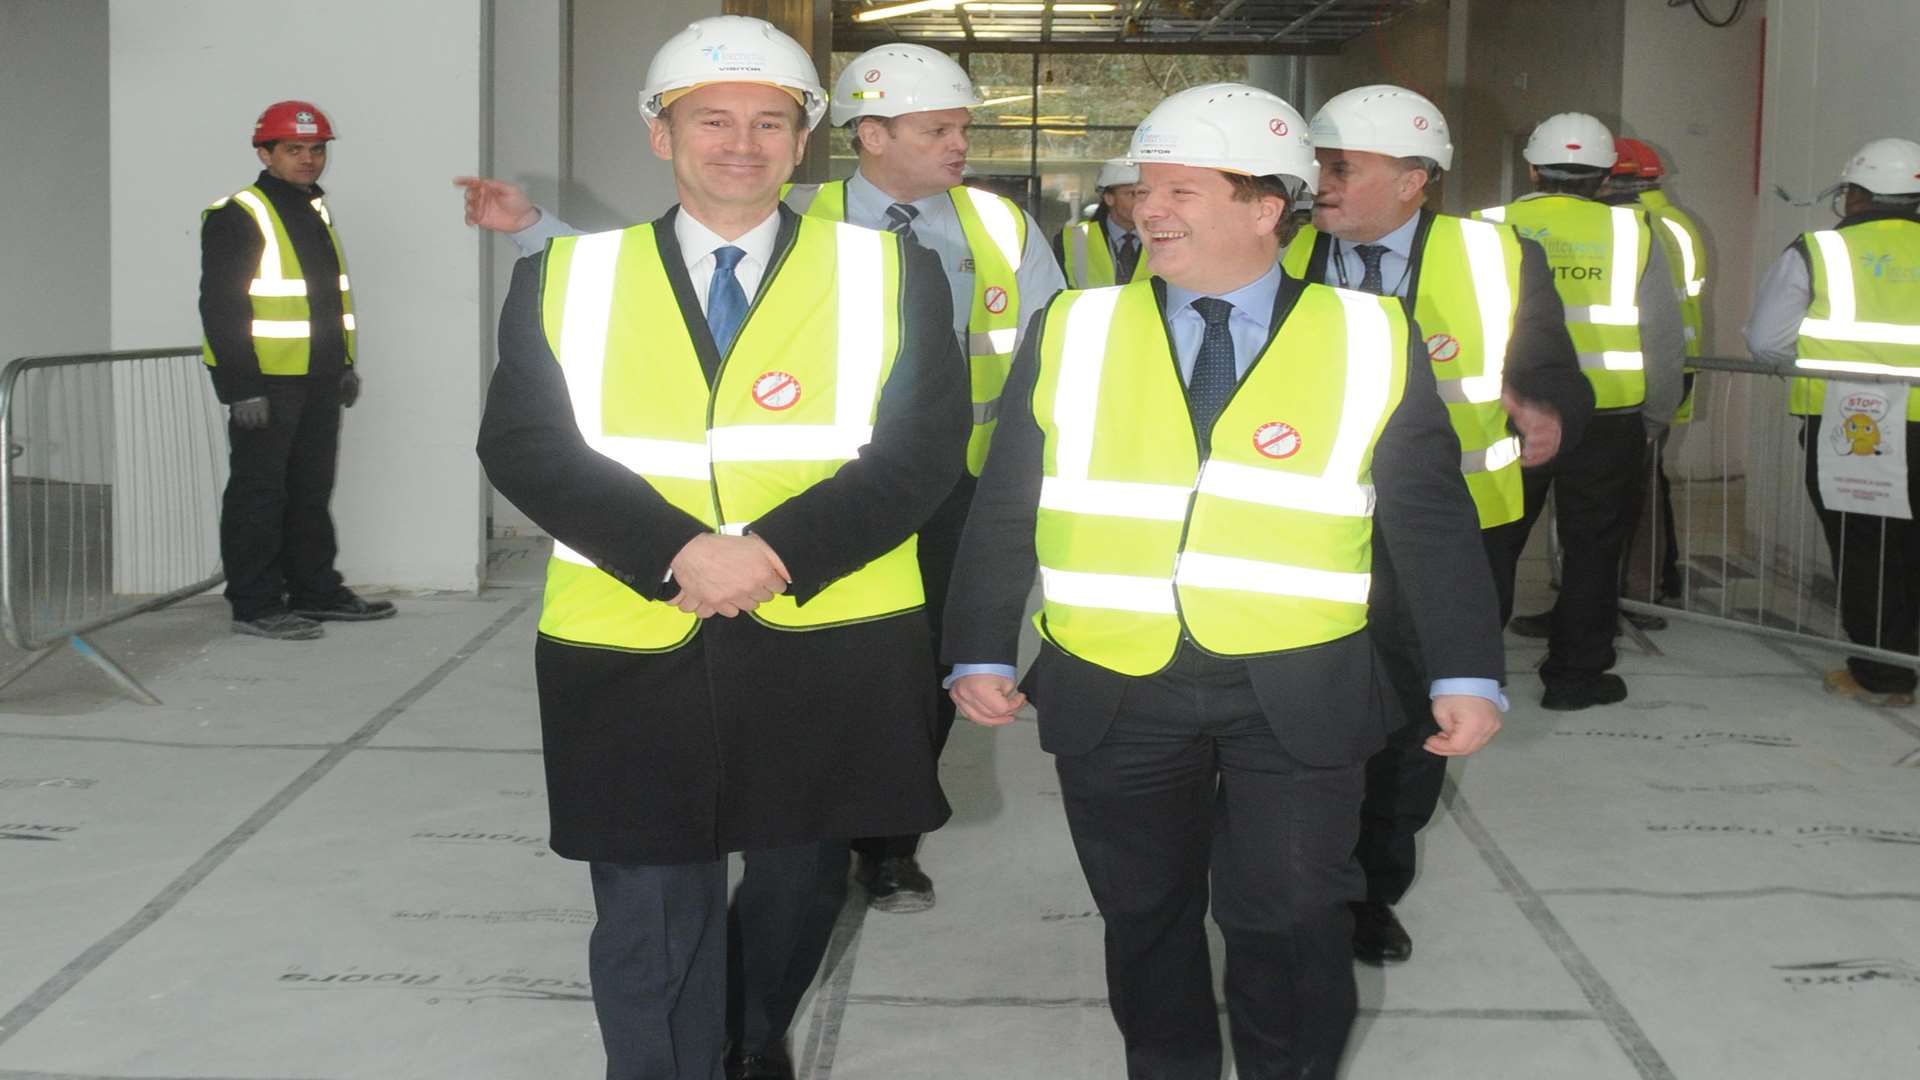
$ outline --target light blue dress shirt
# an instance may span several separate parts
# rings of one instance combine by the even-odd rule
[[[1412,247],[1421,216],[1416,212],[1397,228],[1371,243],[1386,248],[1381,261],[1381,273],[1386,295],[1404,298],[1408,293]],[[1365,275],[1365,263],[1355,249],[1358,245],[1330,236],[1331,246],[1327,267],[1325,284],[1358,290]]]
[[[1270,332],[1270,321],[1282,274],[1277,264],[1264,275],[1245,286],[1221,294],[1203,294],[1166,282],[1168,326],[1183,384],[1190,379],[1205,329],[1204,319],[1191,306],[1193,300],[1211,295],[1234,305],[1227,325],[1235,345],[1236,377],[1242,377],[1266,345]],[[1449,678],[1433,680],[1429,697],[1451,694],[1478,696],[1493,702],[1504,712],[1509,705],[1496,680],[1476,678]],[[950,687],[955,680],[966,675],[987,674],[1017,679],[1017,669],[1011,664],[957,664],[942,686]],[[1413,232],[1404,229],[1408,246]]]

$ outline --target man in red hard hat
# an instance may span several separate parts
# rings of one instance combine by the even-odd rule
[[[281,101],[266,108],[254,125],[252,144],[264,169],[251,186],[216,201],[203,213],[200,307],[204,357],[219,399],[229,406],[230,477],[223,499],[220,539],[235,632],[281,640],[318,639],[327,620],[363,621],[391,617],[396,611],[388,601],[366,601],[350,591],[334,568],[336,541],[328,506],[335,476],[341,408],[354,404],[360,384],[353,368],[355,327],[349,278],[319,181],[334,133],[326,114],[308,101]]]

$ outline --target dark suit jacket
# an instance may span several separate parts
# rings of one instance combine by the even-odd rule
[[[1410,338],[1405,392],[1376,446],[1373,464],[1378,529],[1396,564],[1434,677],[1500,678],[1504,665],[1493,585],[1478,530],[1476,514],[1458,465],[1460,449],[1437,391],[1418,330]],[[999,427],[976,494],[948,598],[944,660],[950,663],[1014,663],[1020,624],[1037,566],[1034,535],[1044,439],[1031,411],[1044,323],[1030,324],[1003,395]],[[1396,715],[1369,637],[1363,631],[1322,645],[1246,658],[1247,672],[1278,739],[1289,754],[1314,766],[1352,763],[1380,748]],[[1054,754],[1082,754],[1102,741],[1129,679],[1046,644],[1023,686],[1038,707],[1042,745]],[[1276,333],[1306,285],[1283,275],[1270,326]],[[1165,318],[1165,282],[1151,283]]]
[[[1582,374],[1565,322],[1564,306],[1555,285],[1545,251],[1537,242],[1521,237],[1520,295],[1516,299],[1514,324],[1505,359],[1504,386],[1525,402],[1553,408],[1560,416],[1562,428],[1561,452],[1578,444],[1594,408],[1592,383]],[[1422,208],[1414,239],[1405,305],[1411,315],[1420,285],[1424,250],[1436,213]],[[1328,270],[1332,237],[1319,231],[1306,274],[1308,281],[1330,284]]]

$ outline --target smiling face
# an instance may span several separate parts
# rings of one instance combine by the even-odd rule
[[[1155,275],[1183,288],[1216,295],[1251,283],[1272,268],[1279,252],[1277,231],[1286,214],[1287,200],[1268,193],[1243,198],[1233,182],[1219,170],[1179,165],[1142,164],[1140,182],[1136,185],[1134,215],[1146,245]]]
[[[781,185],[787,181],[804,154],[806,136],[799,107],[793,97],[778,87],[751,83],[718,83],[702,86],[676,99],[662,117],[650,123],[650,144],[656,155],[671,162],[681,202],[696,218],[714,228],[739,217],[754,225],[775,209]]]
[[[865,120],[857,122],[856,137],[861,149],[861,169],[866,178],[899,201],[917,201],[960,185],[969,147],[970,112],[965,107],[908,114],[886,120]]]
[[[281,181],[304,188],[315,184],[326,168],[329,144],[325,141],[278,140],[271,146],[256,147],[257,156],[268,173]]]
[[[1403,166],[1401,159],[1365,151],[1319,148],[1315,154],[1322,168],[1313,206],[1314,227],[1350,243],[1367,243],[1383,237],[1406,222],[1416,212],[1424,198],[1425,170]]]

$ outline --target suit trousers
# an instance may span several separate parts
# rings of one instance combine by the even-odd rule
[[[1359,839],[1355,853],[1366,878],[1366,899],[1374,903],[1397,904],[1411,887],[1417,868],[1416,834],[1432,820],[1443,789],[1448,759],[1425,750],[1424,741],[1439,730],[1431,712],[1430,681],[1411,616],[1402,602],[1370,609],[1368,630],[1406,720],[1390,737],[1387,745],[1368,759]],[[1511,616],[1518,556],[1526,538],[1519,521],[1482,530],[1482,539],[1495,581],[1502,627]]]
[[[1808,416],[1802,436],[1805,453],[1805,484],[1825,534],[1839,590],[1842,628],[1854,643],[1911,653],[1920,650],[1920,524],[1910,520],[1828,510],[1819,490],[1817,449],[1823,417]],[[1912,668],[1851,656],[1846,665],[1860,686],[1876,693],[1913,693],[1916,687],[1916,673]],[[1905,434],[1910,505],[1920,508],[1920,423],[1908,422]]]
[[[225,589],[235,620],[248,621],[288,608],[288,602],[321,602],[332,599],[343,583],[335,569],[336,537],[328,506],[335,479],[341,411],[338,373],[309,377],[277,377],[266,380],[270,420],[265,428],[248,430],[229,422],[230,476],[224,492],[220,525],[221,555],[227,581]]]
[[[1552,610],[1548,654],[1539,674],[1547,686],[1595,681],[1618,660],[1614,646],[1622,557],[1637,515],[1637,501],[1643,488],[1646,435],[1639,412],[1595,413],[1581,441],[1540,468],[1524,470],[1526,493],[1523,526],[1512,534],[1513,542],[1521,548],[1552,491],[1564,560],[1560,593]]]
[[[1128,681],[1112,726],[1091,752],[1056,757],[1067,818],[1079,859],[1104,924],[1109,1005],[1124,1041],[1131,1080],[1217,1080],[1223,1059],[1204,919],[1209,906],[1226,942],[1225,994],[1237,1075],[1245,1080],[1333,1077],[1358,1007],[1350,950],[1352,919],[1346,903],[1361,895],[1360,877],[1353,859],[1365,762],[1326,768],[1311,767],[1285,753],[1257,699],[1242,663],[1210,657],[1188,644],[1165,672]]]
[[[825,952],[846,891],[847,851],[844,841],[833,841],[745,852],[742,878],[728,910],[726,859],[673,866],[591,862],[590,871],[598,920],[589,941],[589,972],[611,1080],[720,1080],[728,1047],[739,1053],[784,1052],[787,1030]]]

